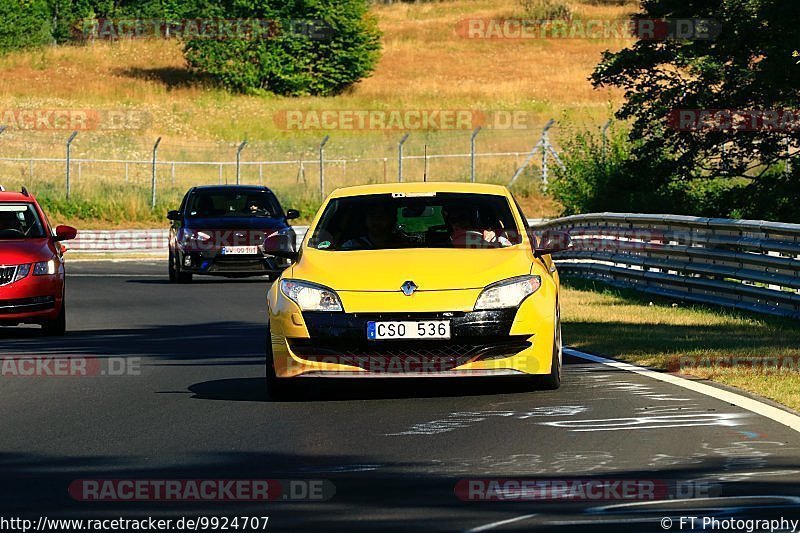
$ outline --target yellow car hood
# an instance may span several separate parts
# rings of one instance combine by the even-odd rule
[[[398,292],[405,281],[413,281],[420,291],[432,291],[466,289],[479,289],[497,281],[531,273],[533,257],[522,244],[514,247],[495,249],[409,249],[366,251],[327,251],[304,248],[300,261],[292,268],[291,277],[324,285],[338,291]]]

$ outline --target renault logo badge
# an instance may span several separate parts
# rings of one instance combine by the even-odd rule
[[[416,284],[412,281],[406,281],[401,287],[403,294],[407,296],[411,296],[417,289],[418,288]]]

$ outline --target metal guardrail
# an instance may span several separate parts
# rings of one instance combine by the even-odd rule
[[[566,217],[533,225],[536,232],[551,229],[569,232],[573,242],[571,249],[554,255],[559,271],[566,276],[577,276],[667,297],[731,307],[762,313],[800,318],[800,225],[762,221],[736,220],[668,215],[654,215],[602,213]]]
[[[563,276],[577,276],[667,297],[732,307],[763,313],[800,318],[800,225],[760,221],[736,220],[663,215],[601,213],[573,216],[546,221],[529,220],[536,233],[551,228],[570,233],[574,244],[570,250],[553,255]],[[76,240],[67,243],[68,248],[80,252],[119,253],[150,253],[167,256],[168,230],[147,230],[81,231]],[[300,244],[308,227],[294,226]]]
[[[159,255],[167,256],[169,237],[169,229],[134,229],[132,230],[117,230],[101,231],[91,230],[79,231],[76,239],[65,243],[67,249],[75,252],[104,254],[117,253],[135,253]],[[307,226],[294,226],[298,245],[302,240],[307,230]]]

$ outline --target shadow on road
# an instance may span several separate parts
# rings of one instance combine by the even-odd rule
[[[478,461],[469,465],[447,460],[388,461],[366,454],[343,454],[216,451],[199,457],[185,456],[186,462],[169,466],[153,465],[152,458],[100,456],[49,456],[5,453],[0,456],[0,511],[19,516],[125,517],[228,516],[270,516],[270,531],[322,530],[327,531],[458,531],[521,515],[535,514],[539,522],[535,531],[618,531],[623,520],[627,531],[656,531],[662,516],[713,514],[718,517],[735,516],[750,519],[781,516],[797,516],[798,504],[787,499],[776,499],[769,496],[798,494],[798,485],[777,480],[716,483],[709,481],[707,487],[715,493],[714,503],[690,497],[670,504],[664,491],[650,500],[663,500],[654,509],[636,503],[643,499],[627,500],[633,505],[621,511],[596,511],[604,505],[627,503],[621,498],[599,501],[576,497],[573,501],[517,500],[478,502],[461,500],[455,490],[460,480],[520,477],[529,480],[570,480],[586,483],[593,480],[608,483],[608,479],[653,481],[664,488],[703,479],[712,480],[725,470],[725,458],[712,458],[695,465],[667,470],[619,470],[612,475],[602,474],[511,471],[502,467],[494,471]],[[284,492],[290,480],[323,480],[331,490],[326,500],[291,502],[280,498],[276,501],[82,501],[81,480],[153,480],[280,480]],[[532,523],[506,524],[502,531],[530,531]],[[113,498],[115,484],[104,483],[106,498]],[[763,495],[761,499],[739,500],[737,496]],[[771,465],[771,468],[798,468],[795,464]],[[553,525],[566,520],[578,522],[572,525]]]
[[[327,402],[336,401],[396,399],[451,397],[471,397],[504,394],[558,394],[551,391],[532,391],[529,385],[523,380],[503,378],[467,378],[459,379],[437,378],[379,378],[366,380],[346,379],[317,379],[299,378],[296,387],[296,396],[290,401],[323,401]],[[269,397],[264,377],[215,380],[202,382],[189,386],[194,399],[226,401],[261,401],[278,402]]]

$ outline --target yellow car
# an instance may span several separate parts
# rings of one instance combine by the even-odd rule
[[[403,183],[360,186],[336,190],[326,199],[312,223],[298,252],[287,252],[285,244],[269,241],[264,246],[293,261],[268,291],[269,339],[267,343],[267,386],[272,397],[288,395],[293,385],[304,378],[459,377],[519,375],[538,388],[555,389],[560,386],[562,368],[558,274],[549,254],[569,246],[569,236],[553,231],[534,238],[517,202],[505,187],[485,184],[443,183]]]

